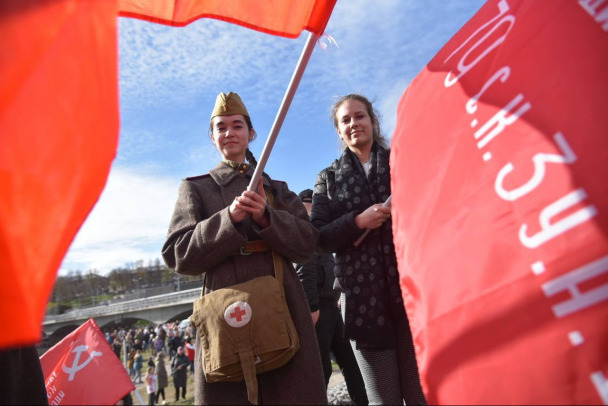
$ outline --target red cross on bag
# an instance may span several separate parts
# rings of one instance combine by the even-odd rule
[[[245,302],[240,301],[234,303],[227,307],[224,313],[224,319],[230,326],[235,327],[242,327],[246,325],[250,320],[252,315],[252,311],[250,305]]]

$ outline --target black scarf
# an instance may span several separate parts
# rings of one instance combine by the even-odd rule
[[[394,323],[399,319],[406,318],[401,292],[392,235],[391,221],[387,221],[379,228],[371,231],[359,247],[350,246],[343,252],[338,253],[337,278],[344,291],[346,297],[345,320],[345,336],[356,341],[358,348],[394,348]],[[362,166],[355,154],[347,149],[335,166],[336,196],[339,203],[347,211],[363,211],[373,204],[382,203],[391,195],[389,159],[390,151],[374,142],[370,156],[370,170],[367,177]]]

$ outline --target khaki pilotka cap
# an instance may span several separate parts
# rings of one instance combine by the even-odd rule
[[[211,119],[216,116],[226,116],[230,115],[241,114],[250,117],[248,112],[245,106],[240,97],[237,93],[231,92],[227,94],[221,92],[216,99],[215,106],[211,114]]]

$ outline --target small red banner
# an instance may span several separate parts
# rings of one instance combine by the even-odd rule
[[[45,353],[40,359],[45,379],[47,394],[49,405],[114,405],[129,392],[136,389],[120,360],[115,354],[101,331],[93,319],[89,320]]]

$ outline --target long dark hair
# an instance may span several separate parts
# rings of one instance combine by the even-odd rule
[[[333,122],[336,129],[339,130],[337,112],[341,105],[345,102],[355,100],[364,104],[372,122],[373,136],[373,140],[382,146],[386,148],[388,147],[388,142],[385,137],[381,133],[379,119],[381,116],[377,110],[374,107],[371,101],[362,95],[356,94],[349,94],[339,99],[331,108],[331,114],[330,118]],[[343,148],[346,149],[346,144],[342,141]]]

